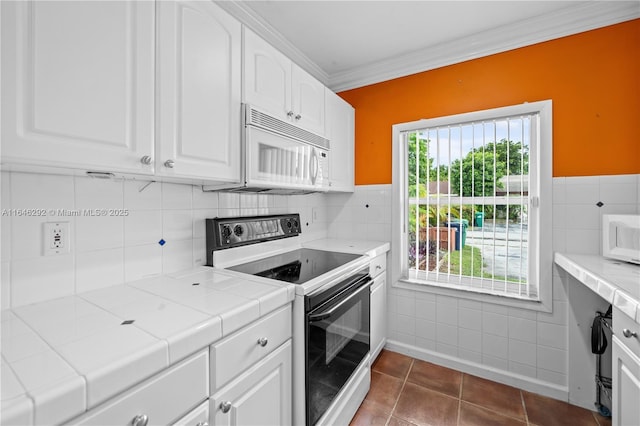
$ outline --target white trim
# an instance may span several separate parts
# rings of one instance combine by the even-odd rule
[[[640,3],[636,1],[590,1],[561,10],[516,22],[459,39],[443,43],[406,54],[336,73],[330,75],[275,29],[242,1],[234,0],[213,0],[217,4],[284,54],[302,68],[335,92],[351,89],[425,71],[530,45],[635,19],[640,17]]]
[[[573,5],[562,10],[516,22],[473,35],[377,62],[329,75],[329,87],[337,92],[360,87],[380,82],[502,52],[582,32],[634,19],[640,17],[640,1],[592,1],[577,5]]]
[[[530,170],[537,167],[536,180],[530,182],[532,193],[545,195],[538,210],[538,223],[535,229],[536,235],[529,239],[529,250],[537,255],[528,258],[538,262],[537,266],[531,268],[530,280],[538,284],[539,303],[524,303],[520,300],[505,296],[484,295],[480,298],[477,294],[466,290],[447,288],[445,294],[538,311],[552,312],[553,285],[552,214],[553,191],[552,178],[552,100],[535,102],[474,112],[414,121],[407,123],[397,124],[392,127],[392,206],[406,206],[407,183],[406,160],[400,161],[401,156],[406,155],[401,139],[404,132],[411,131],[426,127],[435,127],[457,123],[462,123],[523,114],[539,114],[538,126],[539,144],[534,151],[533,144],[538,142],[532,141],[530,164]],[[404,279],[402,268],[407,264],[406,251],[401,249],[407,231],[404,208],[392,208],[391,269],[391,286],[402,287],[414,290],[441,294],[443,287],[413,284]],[[542,245],[536,248],[537,241]]]
[[[329,75],[319,66],[292,43],[276,30],[266,21],[242,1],[214,0],[215,3],[237,19],[244,25],[261,37],[291,60],[326,86],[328,85]]]
[[[388,339],[384,349],[386,349],[412,357],[486,379],[512,386],[527,391],[564,401],[569,401],[569,391],[568,387],[545,382],[541,380],[502,370],[483,364],[479,364],[475,362],[466,360],[441,353],[432,351],[415,346]]]

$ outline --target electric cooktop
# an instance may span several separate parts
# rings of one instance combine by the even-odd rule
[[[301,248],[296,250],[246,263],[226,268],[230,270],[287,282],[295,284],[303,284],[315,278],[352,261],[360,257],[360,255]]]

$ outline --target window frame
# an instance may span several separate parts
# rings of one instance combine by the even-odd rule
[[[552,206],[553,201],[552,186],[552,100],[534,102],[452,115],[392,125],[392,218],[391,265],[392,287],[419,291],[545,312],[551,312],[553,295]],[[408,236],[408,151],[403,140],[403,133],[428,128],[443,127],[526,114],[538,114],[537,132],[539,137],[536,149],[529,152],[529,170],[537,169],[536,176],[530,175],[529,201],[529,215],[536,214],[538,227],[529,231],[529,258],[535,274],[538,288],[538,300],[524,299],[475,291],[470,289],[449,287],[446,283],[438,283],[407,278],[408,258],[407,242]]]

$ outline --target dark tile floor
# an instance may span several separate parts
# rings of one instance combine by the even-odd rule
[[[454,426],[514,425],[559,426],[565,425],[578,426],[602,426],[611,424],[610,420],[588,410],[556,400],[419,360],[394,352],[383,350],[372,366],[372,379],[370,391],[351,422],[352,426],[369,425],[409,426],[415,425]]]

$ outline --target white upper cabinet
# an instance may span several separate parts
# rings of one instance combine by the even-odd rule
[[[355,111],[353,107],[337,95],[327,88],[325,94],[326,118],[326,138],[330,140],[330,159],[329,163],[330,191],[343,192],[353,192],[355,188],[354,185],[354,139]]]
[[[325,100],[324,96],[325,86],[316,79],[296,65],[292,63],[292,104],[293,120],[297,125],[317,134],[323,135],[325,128]]]
[[[302,69],[275,48],[251,31],[245,28],[244,37],[244,101],[265,111],[282,120],[287,121],[319,135],[324,135],[325,108],[324,103],[324,85]]]
[[[237,182],[240,178],[241,78],[241,24],[212,2],[192,1],[161,1],[156,3],[158,8],[158,107],[156,173],[163,176],[209,179],[219,181]]]
[[[143,157],[153,157],[154,142],[154,3],[146,1],[65,2],[49,1],[2,2],[2,162],[6,163],[153,174],[153,164],[144,164]]]

